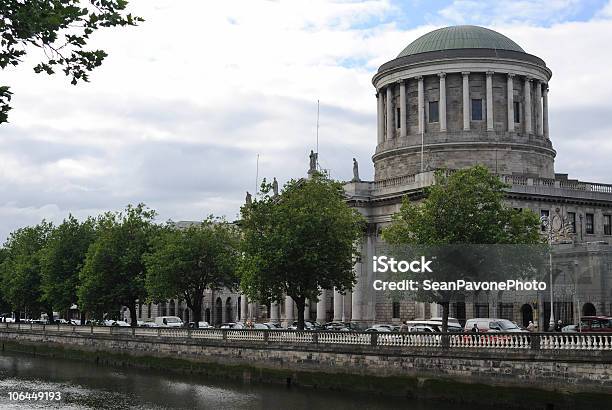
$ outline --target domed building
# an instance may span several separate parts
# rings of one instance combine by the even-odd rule
[[[554,319],[574,324],[581,315],[612,313],[612,185],[570,180],[567,175],[555,172],[554,161],[556,154],[549,134],[548,115],[548,90],[552,72],[541,58],[528,53],[519,45],[500,33],[478,26],[454,26],[432,31],[415,40],[402,50],[397,57],[381,66],[372,79],[376,92],[378,120],[376,149],[373,158],[375,181],[353,181],[345,185],[348,201],[367,218],[368,229],[363,241],[361,260],[355,267],[358,282],[351,294],[341,295],[337,293],[319,303],[317,317],[324,315],[337,320],[348,319],[359,322],[395,322],[441,315],[438,306],[407,300],[393,301],[386,293],[373,291],[372,257],[383,243],[379,233],[400,208],[402,199],[406,195],[415,201],[424,197],[424,188],[434,183],[434,172],[438,169],[459,169],[479,164],[484,165],[508,184],[506,200],[510,206],[519,209],[531,209],[537,214],[569,226],[570,235],[563,244],[555,246],[553,277]],[[471,317],[501,317],[526,325],[530,319],[546,329],[550,318],[550,291],[521,294],[485,295],[452,303],[450,314],[461,321]]]
[[[553,178],[555,153],[548,133],[548,83],[552,74],[543,60],[527,53],[512,40],[494,31],[477,26],[455,26],[433,31],[412,42],[394,59],[382,65],[373,79],[378,101],[378,137],[376,151],[373,157],[376,181],[442,167],[459,168],[480,163],[501,174]]]
[[[569,236],[559,245],[555,245],[553,277],[553,318],[564,323],[576,323],[582,315],[612,315],[612,185],[569,179],[567,174],[556,173],[554,166],[555,152],[550,138],[548,122],[548,86],[552,73],[543,60],[526,52],[521,46],[500,33],[478,26],[455,26],[432,31],[415,40],[402,50],[397,57],[381,66],[372,81],[376,91],[378,122],[376,143],[373,158],[375,181],[361,181],[355,171],[355,178],[344,186],[348,202],[366,217],[367,229],[362,241],[361,259],[354,267],[357,281],[352,292],[342,294],[331,289],[323,290],[318,303],[308,303],[305,317],[322,323],[333,321],[353,322],[368,325],[375,323],[398,323],[411,319],[441,316],[440,306],[406,298],[395,301],[390,294],[373,289],[374,276],[372,258],[384,245],[380,233],[399,210],[404,196],[416,201],[423,198],[425,188],[433,184],[435,171],[439,169],[459,169],[479,164],[487,167],[509,185],[506,195],[507,204],[517,209],[530,209],[542,216],[569,226]],[[508,319],[525,326],[532,319],[541,330],[547,329],[551,314],[551,294],[547,292],[484,294],[452,302],[450,314],[462,323],[470,317],[495,317]],[[260,306],[229,290],[208,291],[203,308],[204,320],[213,324],[251,319],[291,325],[297,317],[294,301],[288,296],[284,303]],[[150,318],[167,312],[166,303],[139,309],[139,318]],[[311,171],[316,159],[311,153]],[[177,312],[184,307],[177,302]]]

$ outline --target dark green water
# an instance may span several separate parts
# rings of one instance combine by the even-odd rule
[[[437,402],[385,397],[360,394],[271,385],[232,383],[207,379],[200,377],[169,374],[158,371],[146,371],[135,369],[120,369],[83,362],[57,359],[2,352],[0,356],[0,408],[47,408],[78,409],[93,408],[116,409],[287,409],[295,410],[300,409],[360,409],[458,410],[468,409],[475,410],[474,406],[461,406]],[[9,392],[34,392],[61,392],[62,400],[58,402],[10,401]]]

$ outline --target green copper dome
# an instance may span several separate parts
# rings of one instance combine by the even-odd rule
[[[525,52],[519,45],[507,37],[495,31],[483,27],[466,25],[442,28],[428,33],[420,37],[408,45],[397,57],[402,57],[427,52],[454,49],[498,49]]]

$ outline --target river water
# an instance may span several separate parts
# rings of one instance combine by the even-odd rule
[[[361,409],[381,410],[401,408],[411,410],[461,410],[469,407],[437,402],[385,397],[344,392],[335,392],[316,389],[220,381],[207,379],[200,376],[177,375],[158,371],[98,366],[93,363],[0,352],[0,408],[50,408],[73,409],[99,408],[106,409],[289,409],[293,410],[304,409]],[[60,401],[11,400],[9,392],[61,392]]]

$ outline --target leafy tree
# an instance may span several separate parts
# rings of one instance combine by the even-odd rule
[[[23,310],[34,317],[38,317],[43,309],[53,317],[51,306],[43,303],[41,287],[41,272],[40,251],[44,247],[52,227],[50,223],[43,221],[36,226],[22,228],[12,233],[4,245],[3,260],[0,266],[0,273],[3,298],[15,313],[18,321]]]
[[[80,285],[77,290],[79,306],[87,312],[92,312],[96,318],[102,319],[105,313],[118,311],[121,306],[129,306],[131,317],[131,325],[135,327],[137,323],[136,308],[136,300],[146,300],[145,280],[146,272],[142,256],[149,251],[151,238],[157,232],[157,227],[153,222],[155,211],[148,209],[143,203],[134,207],[130,205],[123,212],[115,213],[107,213],[99,218],[96,229],[96,238],[88,249],[83,268],[79,274]]]
[[[202,316],[202,304],[205,289],[233,288],[237,285],[236,264],[238,257],[239,236],[236,227],[224,221],[209,218],[200,224],[181,229],[170,225],[154,238],[151,252],[144,257],[147,270],[146,287],[150,298],[157,300],[176,298],[185,299],[187,306],[192,310],[196,328]]]
[[[71,215],[51,231],[45,246],[41,251],[41,268],[43,299],[57,311],[67,311],[73,303],[77,303],[77,288],[79,280],[79,273],[82,268],[88,248],[95,239],[95,221],[90,218],[82,223]],[[81,321],[84,325],[84,312],[81,308]]]
[[[539,217],[529,209],[520,211],[504,205],[504,191],[508,186],[482,166],[476,166],[451,173],[437,172],[435,184],[427,189],[426,199],[419,203],[413,203],[405,198],[399,212],[394,216],[392,224],[383,231],[383,240],[392,245],[428,246],[429,252],[436,253],[438,269],[427,274],[429,279],[444,281],[465,275],[477,280],[485,279],[484,275],[496,274],[502,277],[510,272],[527,271],[535,266],[540,255],[535,255],[516,249],[503,250],[489,246],[456,246],[471,244],[480,245],[503,244],[541,244]],[[451,292],[432,291],[424,295],[443,306],[443,332],[447,329]]]
[[[247,296],[262,303],[281,302],[284,294],[290,296],[297,305],[299,329],[304,329],[304,311],[306,299],[317,300],[321,289],[337,288],[341,292],[352,289],[355,282],[353,268],[363,227],[363,219],[357,211],[346,204],[341,184],[331,180],[320,174],[316,174],[307,180],[293,180],[287,183],[279,196],[272,195],[270,184],[262,183],[262,197],[242,208],[241,228],[243,232],[241,270],[241,288]]]
[[[71,79],[71,84],[76,84],[80,81],[88,81],[88,73],[101,64],[107,55],[105,51],[87,49],[90,36],[97,30],[104,27],[133,26],[145,20],[125,13],[129,1],[123,0],[3,0],[0,4],[0,68],[4,69],[10,66],[16,66],[22,62],[29,48],[36,48],[43,51],[44,59],[34,67],[34,72],[52,74],[58,69]],[[7,86],[0,86],[0,124],[7,121],[11,93]]]

